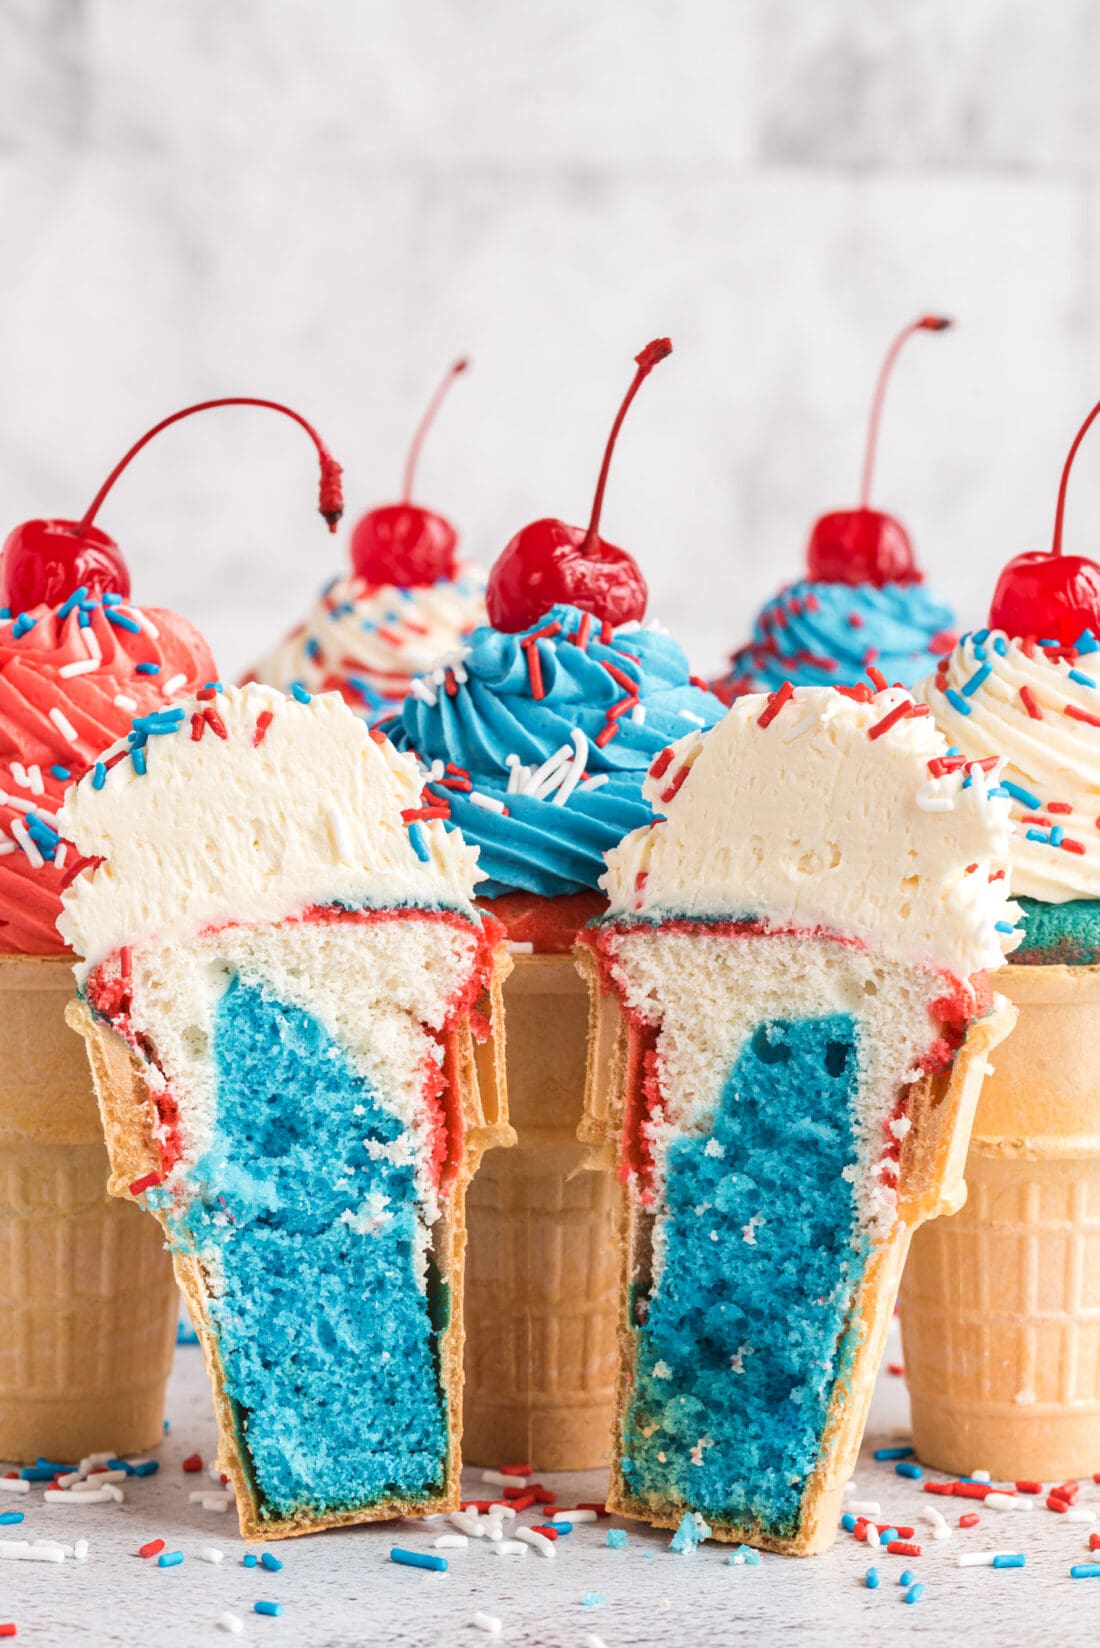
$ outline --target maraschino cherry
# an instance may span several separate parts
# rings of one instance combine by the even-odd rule
[[[857,584],[915,583],[921,581],[907,529],[894,517],[869,507],[869,502],[882,413],[886,389],[898,355],[906,341],[917,332],[942,332],[953,323],[946,317],[925,315],[904,327],[886,353],[876,385],[865,452],[859,508],[834,512],[819,517],[812,530],[807,552],[808,576],[814,582]]]
[[[600,470],[588,528],[578,528],[554,518],[542,518],[527,525],[509,542],[491,570],[487,591],[487,606],[490,623],[501,632],[516,633],[532,627],[554,604],[569,603],[615,625],[644,618],[648,589],[638,565],[628,553],[600,538],[598,530],[611,459],[624,417],[641,384],[655,366],[672,352],[671,341],[663,337],[649,343],[635,358],[637,369],[612,426]]]
[[[191,405],[160,421],[132,446],[106,479],[81,520],[34,519],[13,528],[0,551],[0,605],[15,613],[41,605],[59,606],[83,586],[89,595],[116,594],[126,599],[130,592],[129,572],[116,542],[92,523],[116,480],[145,445],[170,425],[201,411],[232,405],[253,406],[274,410],[294,420],[309,434],[319,453],[321,471],[319,509],[333,532],[343,512],[341,469],[311,425],[294,410],[269,400],[250,397],[224,397]]]
[[[352,534],[350,552],[354,573],[372,584],[419,588],[455,576],[457,533],[445,517],[413,504],[412,497],[416,468],[423,442],[452,383],[469,368],[467,359],[459,359],[449,369],[429,403],[411,443],[405,469],[402,502],[372,509],[359,520]]]
[[[1065,461],[1059,488],[1051,551],[1023,552],[1004,567],[996,585],[989,617],[990,627],[1004,631],[1011,637],[1031,637],[1055,640],[1062,646],[1073,647],[1087,627],[1100,637],[1100,565],[1084,557],[1062,555],[1065,502],[1070,471],[1079,446],[1100,411],[1100,402],[1090,412],[1076,435]]]

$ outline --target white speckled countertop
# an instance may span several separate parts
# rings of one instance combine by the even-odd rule
[[[391,1545],[430,1550],[437,1532],[409,1523],[334,1532],[273,1546],[285,1567],[277,1574],[244,1567],[233,1515],[218,1515],[189,1504],[187,1496],[207,1479],[182,1472],[181,1460],[196,1450],[208,1461],[215,1450],[212,1412],[198,1349],[182,1347],[169,1391],[171,1431],[160,1451],[160,1474],[125,1485],[126,1503],[85,1508],[45,1505],[40,1487],[0,1507],[25,1510],[26,1521],[7,1536],[90,1541],[87,1563],[0,1563],[0,1622],[16,1622],[19,1641],[41,1648],[149,1643],[159,1648],[234,1640],[218,1623],[227,1610],[242,1619],[244,1640],[309,1648],[351,1648],[373,1643],[412,1648],[469,1648],[492,1639],[471,1623],[477,1610],[502,1620],[501,1642],[551,1648],[591,1648],[701,1648],[784,1643],[793,1630],[800,1644],[838,1643],[857,1648],[912,1634],[922,1644],[974,1648],[1056,1641],[1059,1648],[1096,1642],[1100,1584],[1069,1579],[1069,1564],[1087,1560],[1089,1526],[1044,1511],[992,1513],[975,1504],[932,1499],[871,1456],[873,1448],[904,1438],[907,1412],[903,1381],[884,1373],[879,1382],[855,1497],[876,1499],[891,1518],[916,1526],[922,1557],[875,1556],[881,1586],[867,1590],[868,1549],[843,1532],[829,1553],[805,1562],[767,1556],[760,1567],[729,1566],[729,1547],[710,1544],[685,1557],[669,1552],[669,1537],[620,1520],[583,1526],[558,1542],[556,1557],[497,1558],[480,1541],[452,1552],[446,1575],[399,1567],[387,1560]],[[565,1506],[601,1496],[602,1478],[594,1474],[544,1478]],[[961,1552],[994,1549],[1026,1552],[1024,1570],[959,1569]],[[182,1566],[164,1569],[135,1555],[140,1544],[158,1537],[185,1554]],[[916,1517],[931,1503],[943,1510],[954,1529],[952,1538],[934,1543]],[[908,1567],[927,1588],[922,1601],[907,1607],[897,1577]],[[626,1549],[609,1551],[603,1541],[611,1525],[629,1530]],[[252,1604],[262,1598],[285,1604],[280,1618],[256,1616]],[[957,1515],[976,1508],[982,1516],[978,1528],[958,1530]],[[1100,1508],[1100,1488],[1087,1483],[1079,1503]],[[221,1565],[208,1565],[197,1553],[209,1545],[224,1551]]]

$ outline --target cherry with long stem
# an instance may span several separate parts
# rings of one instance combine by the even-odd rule
[[[581,548],[583,554],[591,554],[599,539],[599,528],[610,465],[619,434],[629,408],[641,385],[655,366],[672,353],[671,339],[659,338],[649,343],[635,358],[637,370],[618,410],[607,441],[595,492],[587,531]]]
[[[450,389],[457,378],[469,369],[469,360],[461,357],[453,363],[437,387],[424,412],[413,436],[406,462],[403,485],[403,502],[407,505],[412,504],[415,474],[424,441]]]
[[[1058,494],[1051,550],[1052,555],[1058,556],[1062,555],[1063,532],[1066,497],[1070,472],[1078,450],[1085,436],[1100,412],[1100,402],[1090,412],[1082,424],[1069,450],[1063,468]]]
[[[951,318],[935,315],[925,315],[911,322],[900,331],[889,347],[881,365],[872,402],[860,488],[860,508],[870,508],[870,498],[885,396],[897,359],[907,341],[918,332],[942,332],[952,325]]]

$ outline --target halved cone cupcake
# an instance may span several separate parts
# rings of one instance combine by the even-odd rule
[[[832,1543],[845,1482],[853,1467],[910,1237],[918,1223],[960,1205],[962,1160],[989,1052],[1011,1026],[1012,1012],[987,986],[1012,931],[1004,878],[1009,829],[1004,804],[988,800],[983,770],[936,774],[947,745],[904,690],[803,689],[741,699],[711,733],[683,738],[655,762],[647,793],[666,817],[608,854],[609,914],[586,933],[577,955],[591,985],[593,1009],[585,1139],[621,1180],[619,1392],[610,1506],[663,1527],[699,1512],[716,1537],[806,1556]]]
[[[493,1059],[475,1050],[498,1006],[509,959],[470,902],[476,874],[470,849],[423,812],[416,768],[332,695],[296,703],[263,686],[200,694],[183,717],[136,723],[132,758],[69,793],[64,826],[97,867],[78,876],[66,895],[65,928],[84,962],[70,1022],[85,1035],[112,1161],[112,1191],[139,1199],[161,1224],[206,1357],[219,1425],[219,1466],[235,1486],[242,1534],[268,1538],[458,1506],[462,1409],[462,1313],[466,1187],[486,1147],[512,1142]]]

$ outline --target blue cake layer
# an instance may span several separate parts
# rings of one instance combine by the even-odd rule
[[[224,1281],[211,1305],[226,1380],[264,1515],[284,1517],[302,1508],[327,1511],[366,1506],[386,1497],[417,1498],[442,1486],[449,1424],[436,1351],[447,1300],[444,1289],[420,1290],[414,1268],[416,1205],[413,1169],[381,1155],[404,1131],[315,1018],[234,978],[217,1007],[213,1045],[218,1080],[215,1142],[198,1166],[185,1237],[204,1254],[216,1248]],[[351,1225],[374,1196],[386,1198],[381,1229],[360,1233]]]
[[[711,1132],[678,1137],[669,1147],[663,1223],[665,1257],[657,1288],[635,1294],[636,1380],[624,1421],[622,1470],[629,1490],[642,1501],[673,1501],[721,1522],[756,1522],[784,1537],[797,1532],[802,1492],[816,1464],[830,1397],[846,1362],[844,1339],[852,1293],[866,1260],[865,1242],[858,1236],[855,1191],[843,1172],[857,1162],[853,1108],[859,1082],[857,1025],[849,1014],[769,1022],[749,1037],[728,1078]]]

